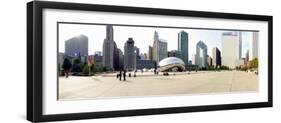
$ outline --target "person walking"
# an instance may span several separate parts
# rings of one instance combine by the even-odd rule
[[[125,82],[126,80],[126,70],[124,70],[123,74],[123,78]]]
[[[122,70],[120,70],[119,75],[119,79],[121,82],[122,78]]]
[[[70,61],[66,58],[65,58],[63,62],[63,66],[62,67],[64,70],[65,77],[68,78],[70,69],[71,69],[72,65]]]

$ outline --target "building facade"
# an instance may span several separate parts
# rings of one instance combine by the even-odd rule
[[[240,54],[241,50],[240,45],[241,45],[238,36],[236,32],[226,32],[222,34],[222,65],[227,66],[232,69],[237,68],[235,67],[239,65],[240,56],[241,58]]]
[[[188,56],[188,33],[184,32],[186,31],[182,31],[178,33],[178,51],[180,52],[181,56],[178,58],[180,58],[184,61],[187,66],[188,64],[189,59]]]
[[[168,56],[167,49],[168,51],[167,46],[168,44],[166,43],[168,42],[162,39],[159,39],[159,36],[157,32],[155,30],[154,36],[153,51],[153,57],[152,55],[154,62],[155,60],[157,64],[163,59],[167,57]]]
[[[221,54],[220,50],[216,47],[215,46],[212,50],[213,61],[213,65],[216,67],[221,66]]]
[[[135,70],[136,68],[136,50],[134,44],[134,40],[131,38],[129,38],[126,42],[124,46],[124,69],[130,71]]]
[[[208,66],[207,61],[207,56],[208,58],[207,53],[207,46],[203,41],[199,41],[196,46],[196,55],[195,64],[198,65],[199,68],[206,68]]]
[[[65,41],[65,55],[72,57],[88,56],[88,37],[84,35],[81,35],[77,36]]]
[[[172,51],[168,51],[168,57],[174,57],[181,58],[181,52],[180,52],[176,50],[170,50]]]
[[[211,58],[208,54],[207,58],[207,62],[208,66],[213,66],[213,58]]]
[[[253,60],[254,58],[258,58],[258,43],[259,37],[258,39],[259,34],[258,33],[260,32],[253,32],[252,42],[250,42],[250,51],[249,55],[250,53],[249,57],[251,57],[248,59]]]
[[[114,53],[116,46],[116,45],[113,39],[113,29],[112,25],[107,25],[106,28],[106,38],[104,39],[103,46],[103,66],[108,69],[112,69],[113,71],[114,67],[114,55],[117,55],[115,54]]]
[[[155,65],[153,60],[144,60],[140,59],[136,61],[137,65],[136,66],[137,69],[150,69],[156,67],[153,65]]]
[[[151,46],[149,46],[148,53],[148,58],[149,60],[153,60],[153,47]]]

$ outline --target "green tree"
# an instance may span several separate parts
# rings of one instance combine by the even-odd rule
[[[254,58],[254,59],[250,61],[250,64],[251,68],[258,68],[258,58]]]
[[[81,72],[85,75],[88,75],[89,73],[89,66],[88,65],[84,65],[83,71]]]

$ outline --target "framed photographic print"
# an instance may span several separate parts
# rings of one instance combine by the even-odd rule
[[[272,16],[194,11],[148,8],[71,3],[34,1],[27,4],[27,120],[35,122],[70,120],[130,116],[176,113],[221,110],[267,107],[272,107],[272,42]]]

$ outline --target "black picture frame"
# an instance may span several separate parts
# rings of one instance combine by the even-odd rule
[[[118,6],[100,5],[88,4],[72,3],[54,2],[38,1],[35,1],[27,3],[27,120],[34,122],[61,121],[68,120],[91,119],[97,118],[118,117],[131,116],[144,115],[163,114],[178,113],[193,112],[210,111],[219,110],[242,109],[248,108],[273,107],[273,97],[272,93],[273,81],[272,65],[273,55],[273,31],[273,16],[240,14],[211,12],[193,11],[180,10],[162,9],[150,8],[132,7]],[[58,115],[45,115],[41,112],[43,112],[42,102],[43,98],[42,91],[43,87],[42,82],[42,73],[43,69],[42,64],[43,61],[42,50],[43,45],[42,40],[42,19],[43,15],[42,10],[46,8],[55,9],[78,10],[108,12],[131,13],[146,14],[157,15],[180,16],[212,18],[243,20],[252,20],[263,21],[268,22],[268,101],[264,102],[233,104],[214,105],[200,106],[178,107],[166,107],[154,109],[145,109],[131,110],[113,111],[84,113],[56,114]]]

